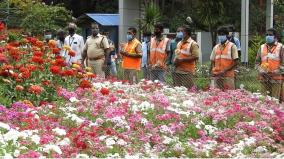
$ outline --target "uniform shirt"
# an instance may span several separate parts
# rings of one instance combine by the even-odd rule
[[[233,60],[238,59],[238,51],[236,45],[233,45],[231,50],[232,54],[231,53],[232,57]],[[217,48],[219,44],[215,45],[215,46],[212,51],[210,58],[211,61],[215,61],[216,51]],[[225,49],[226,45],[230,42],[228,40],[224,43],[226,44],[220,44],[221,46],[220,50],[221,48],[221,50]]]
[[[82,59],[81,56],[84,46],[84,42],[83,37],[77,34],[75,34],[71,37],[69,34],[65,39],[64,44],[69,46],[73,52],[74,51],[76,53],[75,57],[71,57],[71,60],[70,57],[67,52],[67,54],[66,57],[69,62],[69,64],[73,62],[77,62]]]
[[[196,57],[198,58],[199,56],[199,48],[198,44],[194,41],[193,41],[190,48],[191,56]],[[185,41],[183,41],[183,40],[178,43],[177,46],[180,42],[181,44],[182,45],[183,45],[187,43],[190,43],[191,40],[194,40],[190,38]]]
[[[232,37],[228,40],[231,42],[235,44],[236,46],[238,51],[242,50],[241,49],[241,47],[239,39],[235,37]]]
[[[95,58],[101,56],[105,54],[105,49],[111,48],[110,47],[107,37],[104,36],[100,34],[98,34],[94,37],[93,35],[88,38],[85,45],[84,50],[85,51],[87,51],[87,57],[90,58]]]
[[[255,60],[256,65],[260,65],[261,63],[261,49],[260,47],[257,53],[256,60],[256,62]],[[281,65],[284,69],[284,49],[282,46],[282,50],[281,48],[280,53]],[[278,45],[277,44],[276,41],[273,45],[274,46]]]
[[[150,47],[149,49],[150,45],[149,46],[150,42],[144,42],[146,41],[142,42],[142,60],[141,67],[143,67],[147,66],[148,62],[148,53],[150,50],[149,51]]]

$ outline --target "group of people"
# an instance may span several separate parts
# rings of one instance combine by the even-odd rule
[[[196,69],[196,64],[200,54],[200,50],[196,41],[191,38],[192,34],[190,26],[186,25],[182,26],[177,29],[176,38],[172,40],[163,35],[163,24],[157,23],[154,27],[154,33],[146,32],[143,33],[142,44],[137,37],[137,29],[129,26],[126,37],[127,41],[121,44],[118,50],[116,50],[112,41],[105,35],[101,35],[98,24],[94,23],[91,25],[92,35],[88,37],[85,44],[82,36],[75,33],[76,24],[69,24],[68,29],[69,35],[65,38],[63,31],[58,31],[58,47],[63,47],[64,43],[70,46],[72,50],[76,52],[76,56],[70,57],[63,51],[61,55],[66,58],[67,63],[79,62],[84,66],[91,67],[96,75],[103,78],[107,75],[116,75],[116,66],[114,60],[118,55],[122,60],[122,65],[124,79],[132,83],[138,82],[138,72],[142,70],[144,79],[155,81],[165,82],[165,73],[169,70],[171,70],[172,79],[175,86],[184,86],[190,89],[194,86],[194,76]],[[211,87],[219,88],[223,90],[230,89],[235,89],[235,70],[239,63],[240,51],[240,42],[234,35],[234,28],[231,26],[222,26],[217,29],[217,40],[218,42],[212,50],[210,58],[211,64],[210,70],[211,76]],[[262,92],[272,96],[281,100],[283,92],[283,75],[284,65],[283,46],[279,41],[277,37],[277,33],[275,29],[271,28],[267,30],[266,41],[263,45],[261,45],[256,58],[256,67],[259,72],[259,78],[262,88]]]

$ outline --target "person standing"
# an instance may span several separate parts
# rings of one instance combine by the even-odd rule
[[[235,36],[235,32],[236,30],[234,25],[229,25],[228,28],[229,31],[228,40],[236,45],[238,52],[239,59],[241,56],[241,47],[239,39],[236,37]]]
[[[81,57],[84,46],[84,42],[83,37],[75,33],[77,27],[76,24],[72,23],[69,23],[68,27],[67,27],[69,35],[65,38],[64,42],[64,46],[65,45],[69,46],[71,50],[75,52],[75,56],[74,57],[67,54],[66,57],[66,61],[68,65],[72,65],[72,63],[81,63],[81,61],[82,57]]]
[[[149,68],[151,69],[151,80],[153,81],[158,80],[161,82],[165,82],[165,72],[167,68],[166,64],[168,55],[170,54],[170,40],[162,35],[163,29],[163,25],[159,23],[154,26],[154,34],[155,36],[151,39],[150,52]]]
[[[132,27],[129,27],[127,33],[127,43],[125,44],[123,44],[122,49],[120,52],[122,56],[122,67],[124,71],[124,79],[129,81],[132,84],[136,82],[138,82],[138,71],[140,70],[141,64],[142,50],[140,41],[136,38],[136,34],[137,32],[136,28]]]
[[[58,49],[59,47],[60,51],[60,56],[64,58],[65,60],[67,52],[67,50],[66,52],[63,48],[65,38],[65,34],[64,30],[60,29],[57,31],[57,38],[56,45]]]
[[[284,62],[283,45],[276,40],[277,34],[276,30],[273,28],[271,28],[267,30],[266,37],[266,43],[261,45],[258,51],[256,59],[256,67],[259,73],[259,79],[262,87],[261,88],[261,92],[265,95],[269,95],[278,99],[281,101],[283,98],[281,100],[281,93],[283,90],[283,85],[282,87],[283,80]]]
[[[107,60],[106,60],[109,56],[110,51],[110,47],[108,41],[106,37],[100,34],[99,33],[99,25],[96,23],[92,23],[91,26],[92,31],[92,35],[87,39],[85,46],[83,50],[82,56],[82,60],[81,62],[84,67],[84,65],[85,59],[86,61],[87,66],[92,68],[94,73],[99,77],[101,78],[105,78],[105,70],[107,66]]]
[[[231,89],[235,89],[235,72],[234,70],[238,64],[238,54],[236,45],[228,40],[228,38],[229,32],[227,27],[223,26],[222,26],[217,29],[218,40],[220,43],[216,45],[213,49],[210,57],[211,63],[211,69],[210,67],[212,77],[211,86],[212,87],[218,88],[224,90]]]
[[[190,89],[194,86],[193,77],[195,73],[195,66],[199,56],[199,47],[197,43],[192,39],[191,38],[191,28],[188,26],[184,26],[182,27],[181,27],[179,32],[177,33],[178,37],[182,38],[182,39],[179,43],[178,41],[177,47],[175,52],[174,65],[175,66],[173,74],[172,73],[173,77],[174,86],[184,86]]]
[[[143,78],[147,80],[150,80],[150,73],[148,68],[149,58],[150,50],[150,46],[151,32],[146,32],[144,33],[143,34],[142,51],[142,62],[141,66],[143,73]]]
[[[116,63],[117,55],[115,45],[113,41],[109,38],[109,32],[104,31],[102,34],[106,37],[109,43],[110,49],[110,53],[108,58],[107,59],[107,68],[105,72],[107,78],[108,77],[116,77],[117,75]]]
[[[171,39],[170,48],[170,53],[167,63],[168,67],[169,66],[173,64],[173,61],[175,57],[175,51],[177,47],[177,45],[182,39],[183,38],[181,33],[182,29],[182,27],[180,27],[177,29],[176,36],[172,41]]]

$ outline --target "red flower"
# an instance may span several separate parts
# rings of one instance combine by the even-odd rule
[[[32,71],[36,70],[36,66],[32,64],[27,64],[26,66],[28,70],[32,72]]]
[[[76,54],[76,52],[72,51],[71,49],[68,53],[69,56],[74,57]]]
[[[107,88],[101,88],[100,92],[104,95],[109,95],[109,89]]]
[[[62,73],[64,76],[71,76],[75,75],[75,72],[71,69],[67,70],[63,70],[65,71]]]
[[[56,61],[55,59],[54,65],[61,66],[62,67],[66,66],[66,64],[63,58],[56,58]]]
[[[82,89],[87,88],[91,88],[92,87],[91,83],[87,80],[82,80],[80,83],[79,87],[84,88]]]
[[[42,81],[42,83],[44,86],[48,86],[50,83],[50,81],[49,80],[46,80]]]
[[[26,79],[30,78],[30,74],[31,75],[29,71],[26,71],[22,73],[22,78]]]
[[[39,57],[43,56],[43,53],[40,51],[35,51],[34,54],[34,56],[39,56]]]
[[[0,53],[0,63],[8,63],[8,60],[4,54]]]
[[[32,58],[32,62],[39,63],[39,64],[43,64],[44,62],[43,58],[38,56],[33,56]]]
[[[1,22],[0,25],[0,31],[4,30],[5,28],[5,24]]]
[[[24,87],[20,85],[18,85],[15,87],[16,91],[20,91],[24,90]]]
[[[33,94],[40,94],[43,90],[44,89],[40,86],[36,85],[32,85],[31,87],[30,85],[30,89],[29,87],[28,92],[32,93]]]
[[[50,70],[53,74],[60,74],[61,70],[62,69],[58,66],[52,66],[51,65]]]
[[[56,48],[52,48],[53,55],[54,54],[59,54],[60,52],[60,48],[54,47]]]

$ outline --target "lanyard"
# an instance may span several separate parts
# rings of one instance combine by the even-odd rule
[[[268,53],[269,53],[273,54],[275,49],[276,49],[276,46],[271,47],[273,48],[269,47],[267,46],[269,45],[266,45]],[[268,56],[266,59],[266,62],[268,62]]]
[[[71,36],[69,37],[69,45],[71,47],[72,44],[73,44],[73,41],[74,41],[75,37],[72,37]],[[70,40],[71,37],[72,41]],[[71,42],[70,41],[71,41]]]

